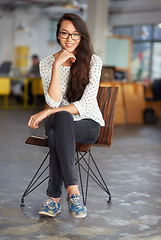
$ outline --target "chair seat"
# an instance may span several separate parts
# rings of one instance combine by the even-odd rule
[[[39,146],[49,147],[48,146],[48,141],[47,137],[34,136],[30,136],[26,141],[25,143],[28,144]],[[88,144],[76,143],[76,151],[84,152],[88,152],[90,148],[91,148],[93,144]]]

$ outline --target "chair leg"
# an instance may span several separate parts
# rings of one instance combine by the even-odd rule
[[[101,179],[102,179],[103,185],[101,186],[104,186],[105,191],[109,196],[109,200],[107,201],[110,205],[111,201],[111,194],[109,190],[103,177],[94,159],[90,151],[89,153],[94,164]]]
[[[48,152],[48,153],[40,165],[38,169],[30,182],[27,187],[21,198],[21,201],[20,206],[23,207],[25,206],[24,202],[24,198],[30,193],[44,182],[49,176],[45,177],[41,182],[36,185],[37,182],[47,169],[48,169],[49,165],[46,166],[44,170],[40,173],[39,173],[43,166],[46,161],[47,157],[49,156],[50,152]]]
[[[80,177],[81,187],[83,201],[86,206],[87,199],[88,185],[88,181],[89,177],[91,177],[95,183],[103,189],[109,196],[109,198],[107,202],[110,204],[111,202],[111,194],[100,171],[92,155],[90,149],[89,152],[88,163],[87,160],[86,161],[85,157],[87,153],[83,153],[79,152],[80,156],[80,158],[77,151],[77,156],[75,165],[78,164],[79,173]],[[86,192],[84,197],[84,194],[83,185],[82,181],[82,177],[80,173],[80,167],[87,173],[86,188]],[[87,167],[86,169],[80,162],[82,160],[83,160]],[[94,167],[94,169],[92,169],[90,163],[90,159],[92,160]]]
[[[86,207],[87,199],[88,189],[89,175],[90,158],[90,156],[89,154],[88,161],[87,176],[86,181],[85,194],[84,191],[82,178],[81,169],[81,165],[79,159],[79,154],[77,151],[77,158],[76,160],[78,164],[79,175],[80,179],[81,188],[83,203]]]

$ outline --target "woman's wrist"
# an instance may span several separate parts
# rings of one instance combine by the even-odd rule
[[[54,113],[54,109],[52,108],[49,108],[45,109],[45,111],[47,116],[45,117],[47,117],[52,114]]]
[[[59,69],[61,65],[56,59],[53,64],[53,68],[58,68]]]

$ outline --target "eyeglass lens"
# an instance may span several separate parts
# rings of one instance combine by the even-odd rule
[[[71,34],[66,32],[60,32],[60,34],[61,38],[66,39],[70,38],[69,37],[70,35],[72,39],[75,40],[79,40],[80,38],[80,34],[78,33]]]

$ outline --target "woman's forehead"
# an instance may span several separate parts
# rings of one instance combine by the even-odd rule
[[[65,20],[64,20],[61,25],[60,29],[63,30],[61,29],[66,30],[69,32],[72,32],[77,31],[77,30],[73,23],[71,22],[73,21]]]

